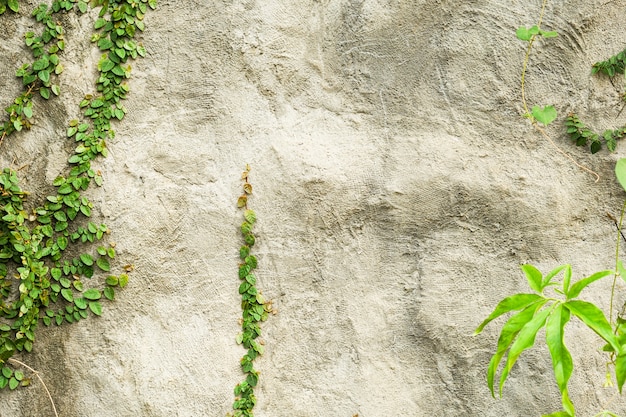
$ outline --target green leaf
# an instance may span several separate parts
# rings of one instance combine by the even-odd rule
[[[534,118],[545,126],[549,125],[553,121],[557,118],[557,111],[551,104],[542,108],[538,106],[533,106],[532,110],[532,114]]]
[[[533,266],[529,264],[526,264],[521,266],[522,271],[525,273],[530,288],[539,293],[541,293],[543,289],[543,280],[541,272]]]
[[[97,259],[96,263],[99,268],[104,271],[110,271],[110,265],[109,261],[105,258],[103,257],[101,257]]]
[[[542,417],[573,417],[573,415],[565,411],[561,411],[557,412],[545,415],[542,415]]]
[[[128,283],[129,278],[128,277],[126,274],[121,274],[119,277],[119,286],[122,288],[126,287]]]
[[[115,65],[115,63],[107,59],[106,59],[102,62],[101,67],[101,71],[103,72],[107,72],[111,70]]]
[[[71,289],[68,289],[66,288],[61,290],[61,295],[69,302],[73,302],[73,294]]]
[[[591,303],[579,300],[571,300],[564,303],[562,305],[582,321],[597,334],[611,345],[618,354],[621,352],[621,348],[612,330],[611,326],[608,322],[603,313],[598,307]]]
[[[615,363],[615,371],[618,387],[620,394],[622,393],[622,388],[626,379],[626,354],[622,354],[617,356]]]
[[[543,299],[540,301],[530,305],[523,310],[509,318],[507,322],[503,326],[498,341],[496,353],[492,357],[489,364],[487,376],[488,385],[492,395],[495,397],[494,388],[495,373],[501,360],[521,330],[534,316],[536,311],[544,305],[548,301]]]
[[[536,26],[534,26],[529,29],[523,26],[521,27],[520,27],[516,30],[516,34],[517,38],[523,41],[530,41],[533,35],[537,35],[539,32],[539,28]]]
[[[626,158],[622,158],[617,161],[615,168],[615,173],[618,180],[621,186],[626,190]]]
[[[553,38],[558,36],[558,35],[557,31],[543,31],[541,29],[539,34],[545,38]]]
[[[564,409],[573,414],[574,410],[568,395],[567,385],[573,371],[573,363],[571,355],[566,347],[564,343],[564,327],[570,319],[570,312],[560,304],[555,307],[546,324],[546,343],[550,352],[552,360],[554,375],[562,395],[562,401]]]
[[[98,302],[89,302],[89,309],[97,316],[101,316],[102,312],[102,305]]]
[[[505,298],[499,303],[494,310],[478,327],[474,332],[474,335],[481,333],[485,326],[494,319],[510,311],[521,310],[543,298],[536,294],[527,294],[521,293]]]
[[[614,274],[615,271],[610,270],[606,270],[595,273],[588,277],[584,278],[572,285],[569,292],[564,292],[568,298],[576,298],[585,287],[594,282],[600,279],[609,275]]]
[[[100,299],[101,298],[101,294],[99,290],[93,288],[88,290],[83,293],[83,296],[85,299],[95,301]]]
[[[103,291],[104,294],[107,299],[113,301],[115,296],[115,292],[113,288],[111,287],[105,287]]]
[[[617,265],[617,268],[620,276],[625,282],[626,280],[626,269],[623,264],[622,261],[619,261]]]
[[[8,6],[12,11],[17,13],[19,10],[19,5],[17,0],[8,0]]]
[[[87,308],[88,304],[87,305],[87,300],[84,298],[75,298],[74,301],[75,306],[80,309],[83,310]]]
[[[41,81],[46,84],[49,83],[50,79],[50,72],[47,70],[43,70],[38,72],[38,76]]]
[[[567,264],[566,265],[562,265],[555,268],[547,274],[544,277],[542,283],[542,288],[545,288],[557,274],[561,272],[563,269],[568,268],[570,276],[571,276],[571,265]]]
[[[16,378],[12,377],[9,381],[9,388],[12,390],[16,389],[19,384],[19,382]]]
[[[244,217],[248,223],[253,224],[256,222],[256,215],[254,211],[249,209],[244,212]]]
[[[93,265],[94,261],[92,256],[88,254],[82,254],[80,255],[80,259],[85,265],[89,266]]]
[[[546,309],[539,311],[520,331],[516,339],[509,350],[506,363],[501,374],[499,388],[500,395],[502,394],[502,390],[509,373],[516,361],[523,351],[533,346],[537,332],[545,325],[547,317],[551,312],[552,308],[546,308]]]

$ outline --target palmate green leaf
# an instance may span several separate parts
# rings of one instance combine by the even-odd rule
[[[522,327],[517,337],[509,350],[506,363],[501,374],[499,388],[500,396],[502,393],[503,386],[510,371],[517,360],[523,351],[533,346],[537,332],[545,325],[547,317],[551,312],[553,308],[546,308],[536,313],[532,319]]]
[[[565,294],[569,299],[578,297],[580,293],[585,287],[594,282],[600,279],[609,275],[614,274],[614,270],[606,270],[595,273],[588,277],[584,278],[572,285],[569,291],[564,291]]]
[[[510,317],[508,321],[503,326],[498,340],[497,349],[490,361],[487,373],[487,383],[493,397],[495,397],[494,388],[495,374],[500,363],[505,354],[521,330],[533,317],[536,311],[547,302],[546,298],[541,300],[528,306],[518,313]]]
[[[568,395],[567,385],[573,370],[573,363],[571,355],[566,347],[564,343],[564,328],[571,316],[569,311],[562,304],[558,304],[548,318],[546,324],[546,343],[550,352],[552,360],[554,375],[562,395],[563,408],[568,412],[573,414],[574,410]]]
[[[522,270],[526,276],[530,288],[539,293],[541,293],[543,289],[543,278],[541,273],[538,269],[533,266],[529,264],[521,265]]]
[[[562,305],[582,321],[591,329],[614,348],[615,352],[621,352],[621,348],[614,334],[611,326],[608,322],[603,313],[598,307],[591,303],[579,300],[571,300],[564,303]]]
[[[521,310],[533,303],[534,303],[543,298],[536,294],[531,294],[521,293],[506,298],[501,301],[494,310],[478,327],[474,332],[474,335],[481,333],[485,326],[494,319],[508,312],[512,311]]]

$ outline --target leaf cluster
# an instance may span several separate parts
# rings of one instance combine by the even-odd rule
[[[519,40],[531,42],[536,36],[540,36],[546,38],[552,38],[558,36],[558,33],[555,31],[545,31],[541,29],[536,25],[529,28],[523,26],[519,27],[516,31],[516,35]]]
[[[590,129],[581,121],[577,115],[573,113],[567,116],[566,123],[567,133],[576,146],[585,146],[589,145],[591,153],[594,154],[601,150],[602,146],[602,142],[604,142],[608,150],[612,152],[616,149],[617,141],[623,139],[626,135],[626,126],[615,130],[606,129],[601,135],[594,132]]]
[[[563,411],[548,415],[551,417],[575,415],[574,407],[569,397],[567,385],[574,368],[572,357],[564,342],[565,326],[574,315],[606,342],[605,350],[615,353],[615,373],[620,393],[626,379],[626,336],[616,335],[612,327],[602,311],[594,304],[578,298],[583,289],[595,281],[614,273],[611,269],[595,273],[574,283],[571,282],[572,271],[570,265],[559,266],[544,276],[538,269],[531,265],[527,264],[521,267],[533,293],[520,293],[503,299],[494,310],[476,329],[475,334],[479,334],[489,322],[507,313],[514,312],[502,327],[496,350],[488,366],[487,379],[491,392],[495,397],[495,374],[506,355],[506,360],[500,374],[499,391],[501,396],[504,384],[513,366],[524,351],[534,345],[536,336],[540,329],[545,328],[545,341],[552,359],[554,375],[561,394]],[[547,297],[545,291],[551,286],[560,298]],[[562,273],[562,282],[554,281]]]
[[[253,417],[253,408],[256,402],[256,398],[254,394],[254,387],[258,384],[259,372],[254,369],[253,361],[264,352],[264,346],[256,340],[261,334],[259,323],[266,320],[272,305],[266,301],[256,286],[256,278],[253,272],[257,267],[258,262],[256,257],[251,252],[256,240],[253,231],[253,227],[256,221],[256,213],[247,207],[247,200],[253,189],[248,181],[249,165],[246,169],[241,176],[245,180],[243,188],[244,192],[238,200],[237,206],[244,210],[243,216],[244,220],[240,228],[244,243],[240,248],[239,253],[240,260],[238,275],[241,282],[238,290],[242,298],[242,318],[241,322],[242,331],[237,337],[237,343],[243,345],[247,352],[240,361],[242,370],[246,375],[246,379],[235,387],[234,393],[236,397],[233,406],[235,417]]]
[[[16,13],[19,11],[19,5],[18,0],[0,0],[0,15],[4,14],[6,12],[7,8]]]
[[[592,74],[602,73],[612,78],[616,74],[624,74],[626,66],[626,49],[604,61],[600,61],[593,64],[592,69]]]
[[[576,114],[570,114],[566,121],[566,125],[567,133],[572,141],[578,146],[590,146],[590,150],[592,154],[596,153],[601,150],[603,141],[606,145],[608,150],[612,152],[616,149],[617,141],[623,139],[626,135],[626,125],[613,130],[608,129],[600,134],[594,132],[587,127],[585,125]],[[617,74],[624,74],[626,66],[626,49],[604,61],[596,62],[592,67],[592,74],[596,74],[600,73],[612,77]],[[624,97],[626,100],[626,93]]]
[[[116,257],[115,244],[99,244],[93,253],[83,252],[78,245],[100,242],[109,232],[107,226],[88,221],[94,205],[82,194],[93,182],[102,185],[102,175],[91,167],[91,162],[100,156],[107,156],[106,139],[114,137],[110,119],[121,120],[126,112],[121,102],[130,90],[124,80],[130,76],[130,65],[119,71],[129,58],[145,55],[145,50],[132,40],[136,31],[145,29],[142,20],[147,7],[156,7],[154,0],[92,0],[90,6],[103,6],[95,24],[98,47],[105,53],[98,67],[97,95],[85,97],[79,107],[83,109],[84,121],[71,120],[67,132],[67,138],[74,138],[77,146],[68,160],[69,172],[56,178],[53,182],[55,193],[49,195],[41,205],[28,211],[24,204],[29,194],[20,188],[16,171],[5,169],[0,175],[0,364],[4,364],[0,378],[0,388],[15,388],[26,381],[5,364],[15,352],[32,351],[38,324],[48,325],[78,322],[91,314],[102,315],[102,299],[115,300],[115,289],[125,287],[129,281],[126,274],[108,275],[102,285],[88,285],[86,279],[111,272],[111,262]],[[81,0],[55,1],[50,6],[42,5],[35,9],[32,16],[45,27],[40,36],[30,32],[25,35],[26,44],[31,48],[35,61],[18,69],[17,76],[21,78],[26,90],[7,110],[11,120],[0,127],[0,141],[8,134],[20,130],[19,125],[29,126],[28,121],[32,116],[33,91],[39,91],[39,96],[48,99],[48,89],[58,96],[58,88],[51,84],[51,75],[63,72],[57,54],[64,49],[63,30],[53,17],[55,13],[68,12],[76,7],[81,14],[87,10],[88,2]]]

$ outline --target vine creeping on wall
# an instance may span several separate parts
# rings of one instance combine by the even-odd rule
[[[617,141],[626,137],[626,125],[616,129],[606,129],[600,134],[595,132],[590,129],[582,122],[577,114],[571,113],[567,118],[566,123],[567,133],[575,145],[580,146],[589,146],[591,153],[594,154],[601,150],[603,141],[609,151],[612,152],[616,149]],[[612,78],[617,74],[624,75],[626,67],[626,50],[624,50],[606,60],[595,63],[592,67],[592,74],[602,74]],[[622,94],[623,107],[626,106],[626,93]]]
[[[102,299],[114,300],[116,288],[123,288],[129,282],[126,274],[108,275],[100,285],[88,283],[85,279],[109,274],[115,253],[114,245],[99,244],[109,232],[108,226],[88,221],[94,205],[82,194],[93,184],[102,185],[102,177],[90,164],[99,157],[107,155],[107,140],[114,138],[112,120],[122,120],[127,112],[122,103],[130,90],[127,83],[131,70],[127,60],[145,56],[145,48],[134,40],[137,33],[145,29],[143,19],[148,10],[156,7],[156,0],[91,0],[90,7],[101,7],[91,39],[102,53],[97,69],[96,92],[85,96],[79,105],[83,116],[69,122],[66,136],[77,144],[68,161],[68,170],[54,180],[55,193],[40,201],[27,201],[28,193],[21,189],[17,172],[6,167],[0,174],[0,366],[0,388],[15,388],[29,382],[22,372],[9,366],[22,363],[12,358],[13,354],[33,351],[35,334],[40,322],[45,325],[71,323],[84,319],[91,313],[98,316],[102,314]],[[8,117],[0,126],[0,144],[8,136],[31,126],[35,120],[33,112],[35,95],[48,99],[61,93],[56,77],[64,71],[60,56],[65,47],[64,30],[56,15],[69,12],[86,13],[89,4],[82,0],[54,0],[50,6],[41,4],[31,14],[41,25],[41,33],[27,32],[24,41],[31,51],[34,61],[20,67],[16,72],[25,89],[6,109]],[[20,10],[16,0],[0,0],[0,15],[8,8],[14,12]]]
[[[252,364],[256,358],[264,352],[264,345],[257,340],[261,333],[259,323],[266,320],[270,311],[272,311],[271,302],[265,300],[263,296],[256,286],[256,278],[253,272],[257,267],[258,260],[251,252],[255,242],[256,238],[253,232],[253,227],[256,221],[256,215],[254,211],[248,208],[248,198],[252,193],[252,186],[248,180],[250,168],[248,164],[242,175],[244,192],[237,201],[237,206],[244,211],[243,216],[245,221],[241,224],[240,229],[244,242],[239,251],[241,261],[238,274],[241,281],[239,288],[242,300],[242,317],[240,321],[243,330],[237,337],[237,343],[242,345],[248,351],[242,358],[240,363],[242,370],[246,375],[246,379],[236,386],[234,392],[236,397],[233,405],[234,417],[253,417],[253,408],[256,403],[256,398],[254,394],[254,388],[258,385],[259,373]]]

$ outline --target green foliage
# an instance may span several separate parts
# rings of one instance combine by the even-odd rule
[[[0,15],[4,14],[6,12],[7,8],[12,11],[16,13],[19,11],[19,5],[18,0],[0,0]]]
[[[519,27],[516,31],[517,38],[523,41],[529,41],[533,40],[535,36],[541,36],[545,38],[552,38],[558,36],[558,33],[555,31],[544,31],[540,29],[536,24],[530,28],[527,28],[524,26]]]
[[[531,115],[539,122],[546,126],[556,119],[557,115],[557,112],[553,105],[549,105],[542,108],[538,106],[533,106]]]
[[[530,287],[535,293],[520,293],[503,299],[489,316],[479,325],[473,334],[478,334],[493,320],[505,314],[514,312],[503,325],[498,341],[496,351],[491,360],[488,368],[487,379],[491,393],[495,396],[495,376],[502,361],[506,355],[506,361],[501,371],[499,382],[499,392],[501,396],[504,384],[513,366],[524,351],[534,345],[536,336],[540,329],[545,328],[545,341],[552,359],[554,375],[561,394],[563,410],[549,416],[575,416],[574,407],[569,397],[567,385],[574,369],[572,357],[564,342],[565,326],[573,316],[579,319],[607,343],[605,349],[615,353],[617,357],[615,371],[620,393],[626,377],[626,351],[623,346],[626,342],[626,338],[615,334],[613,329],[601,310],[592,303],[578,299],[581,292],[592,283],[614,273],[610,270],[598,272],[571,284],[571,265],[560,266],[544,276],[533,265],[523,265],[522,269]],[[544,292],[550,287],[560,298],[548,297]],[[554,279],[562,273],[563,277],[560,283]]]
[[[240,228],[244,242],[239,251],[240,261],[238,275],[241,282],[238,291],[242,298],[242,317],[241,321],[242,331],[237,337],[236,341],[248,350],[240,362],[242,370],[246,375],[245,380],[236,386],[234,392],[236,398],[233,404],[234,417],[253,417],[253,408],[256,402],[254,394],[254,387],[258,384],[259,372],[254,369],[253,360],[264,352],[264,345],[256,340],[261,334],[259,323],[266,320],[272,310],[271,302],[266,301],[256,286],[256,278],[253,272],[257,267],[258,260],[251,252],[255,242],[253,227],[257,219],[254,211],[249,209],[247,205],[248,196],[252,193],[252,187],[248,181],[250,167],[246,165],[246,169],[242,175],[244,192],[238,200],[237,206],[244,210],[244,221]]]
[[[626,135],[626,126],[616,130],[606,130],[600,135],[587,128],[584,123],[580,120],[576,114],[570,114],[566,120],[567,133],[572,141],[578,146],[585,146],[590,145],[591,154],[597,153],[601,149],[603,140],[606,145],[608,150],[612,152],[616,149],[617,144],[617,140],[623,139]]]
[[[607,129],[601,134],[596,133],[586,127],[576,114],[570,114],[566,121],[566,125],[567,133],[573,142],[578,146],[586,146],[590,144],[591,153],[597,153],[602,147],[602,140],[606,143],[607,148],[611,153],[616,149],[617,141],[626,137],[626,125],[613,130]],[[592,74],[596,74],[600,73],[612,77],[617,74],[624,74],[626,66],[626,49],[605,61],[597,62],[592,66]],[[622,94],[622,98],[626,101],[626,94]]]
[[[14,389],[24,381],[20,373],[7,366],[7,362],[15,352],[32,351],[39,322],[47,326],[80,321],[91,314],[102,315],[102,299],[114,300],[116,288],[126,287],[128,280],[127,274],[109,275],[101,285],[86,283],[94,276],[109,273],[115,254],[114,246],[100,244],[94,254],[83,247],[102,240],[109,232],[107,226],[89,221],[93,205],[82,193],[93,183],[102,185],[101,175],[91,167],[91,162],[100,156],[107,156],[106,140],[114,137],[111,120],[121,120],[127,111],[121,104],[129,90],[125,81],[130,75],[130,66],[126,65],[127,59],[145,55],[145,49],[133,40],[136,31],[145,29],[142,20],[148,7],[155,8],[153,0],[94,0],[90,6],[102,6],[92,39],[103,53],[98,69],[97,94],[87,96],[80,104],[83,114],[82,122],[77,119],[69,122],[67,137],[73,138],[77,146],[68,160],[68,172],[52,181],[56,191],[29,212],[25,209],[28,193],[21,190],[16,171],[5,169],[0,174],[0,364],[4,364],[0,378],[0,387]],[[88,2],[81,0],[55,1],[48,7],[45,3],[34,10],[32,16],[43,28],[41,33],[27,32],[24,40],[32,53],[34,61],[19,68],[16,75],[21,78],[25,90],[6,110],[10,118],[0,126],[0,143],[7,136],[31,125],[34,92],[45,99],[60,93],[58,86],[52,80],[64,70],[58,56],[65,48],[64,32],[55,13],[87,12]]]

